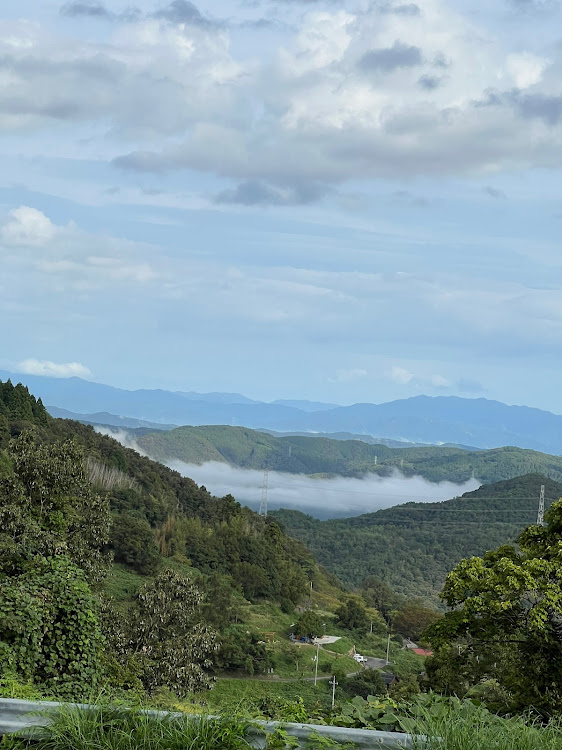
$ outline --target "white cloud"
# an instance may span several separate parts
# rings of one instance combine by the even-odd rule
[[[424,0],[416,13],[381,12],[380,2],[361,12],[349,2],[303,14],[295,32],[289,32],[261,57],[252,48],[233,44],[233,28],[171,23],[146,15],[133,22],[115,24],[111,45],[58,37],[42,28],[29,33],[25,47],[0,42],[0,127],[18,132],[65,121],[97,134],[87,140],[96,159],[119,157],[117,164],[140,170],[194,169],[245,181],[270,181],[282,197],[304,181],[335,183],[347,180],[434,174],[472,174],[524,166],[550,166],[562,164],[562,135],[537,104],[512,95],[521,91],[542,99],[557,98],[562,50],[553,48],[552,59],[519,48],[517,41],[476,26],[472,19],[442,0]],[[361,65],[366,60],[387,60],[384,65]],[[408,65],[398,64],[403,54]]]
[[[57,228],[45,214],[39,210],[28,206],[22,206],[9,212],[9,218],[2,228],[1,234],[3,242],[10,246],[29,246],[40,247],[50,242],[55,236]]]
[[[57,363],[46,360],[40,360],[31,358],[20,362],[17,367],[18,371],[25,374],[60,378],[79,377],[87,378],[91,375],[91,371],[82,364],[77,362],[61,363]]]
[[[540,58],[525,51],[524,53],[509,55],[507,59],[507,69],[513,78],[518,88],[526,88],[540,82],[544,70],[549,62],[546,59]]]
[[[393,366],[390,371],[389,374],[390,379],[397,383],[402,385],[406,385],[410,383],[414,377],[413,373],[402,367],[397,366]]]
[[[437,388],[450,388],[452,384],[448,379],[439,374],[435,374],[430,377],[430,384]]]
[[[459,485],[448,481],[432,483],[419,476],[405,477],[397,471],[389,478],[370,473],[362,478],[339,477],[328,479],[316,479],[309,476],[269,471],[268,500],[270,508],[291,508],[322,517],[349,516],[370,512],[408,502],[433,502],[449,499],[478,488],[480,483],[476,478]],[[209,462],[199,465],[188,464],[178,461],[171,461],[169,466],[203,485],[214,494],[221,496],[231,492],[239,501],[255,508],[260,504],[263,472],[237,468],[225,463]]]

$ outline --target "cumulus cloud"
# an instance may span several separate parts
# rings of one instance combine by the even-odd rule
[[[8,246],[27,246],[40,247],[50,242],[55,236],[57,228],[45,214],[39,210],[28,206],[22,206],[9,212],[9,220],[3,226],[1,232],[2,241]]]
[[[86,378],[91,375],[91,371],[85,366],[79,362],[57,363],[46,360],[40,360],[32,358],[21,361],[17,367],[18,371],[25,374],[61,378],[79,377]]]
[[[390,379],[397,383],[401,385],[406,385],[410,383],[415,377],[413,373],[402,367],[398,366],[393,366],[390,371],[389,374]]]
[[[363,55],[360,59],[358,64],[359,68],[365,72],[381,71],[387,73],[391,72],[397,69],[419,66],[422,62],[422,52],[420,48],[415,46],[405,44],[399,41],[395,41],[391,47],[371,50]]]
[[[198,8],[188,0],[174,0],[168,6],[154,13],[154,17],[167,20],[172,23],[179,24],[185,24],[209,28],[224,26],[221,22],[210,19],[202,15]]]
[[[118,27],[111,46],[84,41],[80,46],[24,29],[17,46],[0,41],[0,74],[5,76],[0,98],[0,128],[20,132],[25,128],[40,128],[55,121],[86,123],[120,136],[119,147],[110,150],[114,165],[140,171],[197,170],[234,180],[238,186],[218,192],[217,201],[249,205],[290,205],[313,200],[299,185],[332,186],[347,180],[421,175],[482,173],[523,166],[550,166],[562,164],[562,137],[556,128],[562,114],[558,85],[562,54],[553,46],[550,60],[517,48],[507,36],[490,45],[486,32],[445,2],[373,4],[364,10],[310,3],[294,31],[288,26],[281,33],[282,41],[261,60],[232,45],[231,35],[239,25],[210,19],[191,0],[176,0]],[[63,6],[65,14],[104,18],[111,12],[100,0],[74,0]],[[528,119],[540,121],[530,138]]]
[[[94,18],[109,18],[113,16],[102,3],[95,0],[75,0],[66,3],[61,7],[60,11],[62,15],[70,17],[77,17],[84,16]]]
[[[314,184],[300,185],[288,188],[272,186],[258,180],[249,180],[241,183],[234,188],[225,190],[216,195],[214,201],[218,204],[236,204],[250,206],[262,205],[285,206],[308,204],[319,200],[326,195],[328,188],[324,186]]]
[[[432,91],[438,88],[442,84],[442,79],[439,77],[431,75],[424,75],[419,78],[418,82],[419,86],[427,91]]]
[[[400,4],[395,6],[391,6],[388,12],[391,12],[397,15],[408,16],[417,16],[421,14],[421,8],[417,4],[411,3],[407,3],[405,4]]]

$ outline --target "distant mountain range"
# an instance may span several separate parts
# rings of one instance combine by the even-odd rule
[[[562,454],[562,417],[543,410],[522,406],[509,406],[492,400],[421,396],[379,404],[359,404],[340,406],[304,401],[281,401],[267,403],[251,400],[239,394],[218,393],[200,394],[147,389],[130,391],[77,378],[61,379],[11,373],[0,371],[0,379],[23,383],[46,403],[84,416],[102,412],[166,426],[173,424],[208,425],[235,425],[285,432],[328,433],[344,432],[428,444],[452,443],[485,448],[513,445],[553,454]]]
[[[46,405],[47,411],[55,418],[75,420],[85,424],[118,427],[127,429],[160,430],[171,430],[179,426],[174,424],[162,424],[129,417],[125,417],[105,412],[98,412],[91,414],[79,414],[56,406]]]

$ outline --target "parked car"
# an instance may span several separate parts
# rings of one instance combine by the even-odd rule
[[[364,656],[360,654],[355,654],[353,657],[356,662],[361,663],[365,663],[367,662],[367,658]]]

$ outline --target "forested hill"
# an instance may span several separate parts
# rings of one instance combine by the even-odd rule
[[[183,569],[193,569],[205,575],[223,575],[228,584],[237,588],[250,600],[268,598],[279,603],[298,603],[309,588],[309,580],[315,581],[315,590],[338,585],[335,581],[328,582],[309,551],[299,542],[283,534],[273,519],[265,519],[237,502],[232,496],[215,498],[204,488],[166,467],[122,446],[111,438],[97,434],[92,427],[68,420],[55,419],[49,416],[42,405],[22,386],[8,383],[0,383],[0,477],[9,475],[12,470],[8,447],[9,440],[30,429],[38,446],[51,445],[57,442],[71,440],[83,449],[86,472],[97,492],[109,498],[112,515],[111,545],[116,562],[133,572],[149,576],[168,563]],[[41,454],[40,461],[48,461],[48,454]]]
[[[288,533],[304,542],[313,552],[319,561],[346,583],[357,587],[366,576],[374,575],[382,579],[398,592],[411,596],[425,596],[435,601],[446,575],[461,559],[481,554],[504,543],[512,542],[524,527],[536,522],[540,487],[545,484],[545,508],[562,496],[562,484],[537,474],[523,476],[483,486],[458,498],[436,503],[410,503],[352,518],[320,521],[297,511],[280,510],[272,513]]]
[[[272,470],[294,473],[317,474],[333,474],[358,477],[370,472],[386,476],[398,469],[407,476],[420,475],[433,482],[445,480],[461,483],[473,477],[487,483],[531,473],[540,473],[562,483],[562,457],[514,447],[506,447],[479,451],[449,447],[430,446],[426,447],[394,448],[379,444],[373,445],[357,440],[336,440],[319,437],[291,436],[278,437],[248,428],[225,426],[186,426],[169,431],[144,434],[137,437],[138,444],[154,459],[165,462],[176,460],[198,464],[208,461],[222,461],[238,467],[263,470],[266,465]]]

